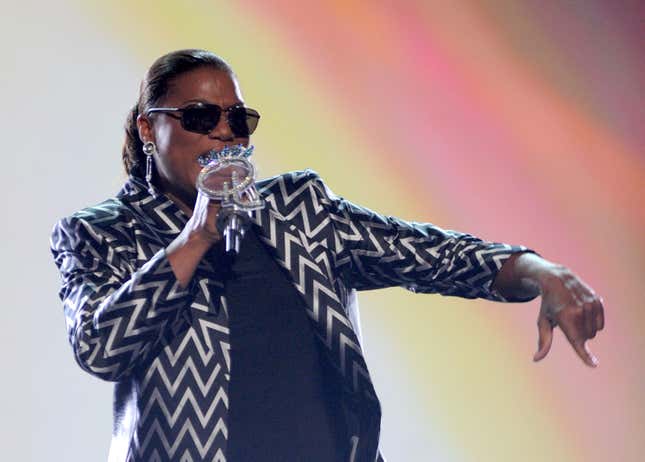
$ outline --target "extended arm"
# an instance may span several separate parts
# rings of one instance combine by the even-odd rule
[[[542,294],[540,314],[538,318],[539,338],[538,350],[533,359],[538,361],[545,357],[551,347],[553,326],[558,325],[582,360],[593,368],[598,362],[586,346],[586,341],[594,337],[604,326],[604,311],[601,299],[583,282],[566,267],[547,261],[526,247],[484,241],[471,235],[442,229],[431,224],[408,222],[392,217],[383,216],[345,200],[333,194],[314,172],[309,173],[324,205],[328,210],[336,230],[337,267],[341,268],[349,285],[360,290],[399,285],[415,292],[438,293],[469,298],[477,297],[500,301],[528,301]]]
[[[471,298],[483,298],[499,301],[526,301],[535,297],[538,292],[530,291],[506,291],[503,295],[492,287],[493,280],[506,260],[519,252],[533,252],[525,247],[485,241],[469,234],[443,229],[429,223],[410,222],[379,214],[345,200],[333,194],[315,173],[310,172],[313,183],[334,224],[336,240],[335,244],[337,256],[336,265],[342,273],[349,286],[361,290],[393,286],[402,286],[414,292],[433,293]]]

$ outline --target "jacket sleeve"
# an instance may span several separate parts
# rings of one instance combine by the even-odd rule
[[[536,252],[523,246],[485,241],[469,234],[444,229],[429,223],[411,222],[380,214],[352,203],[334,194],[313,170],[308,172],[334,225],[335,233],[336,265],[349,287],[364,290],[396,286],[401,286],[413,292],[426,293],[436,293],[467,298],[482,298],[496,301],[519,302],[531,300],[536,296],[525,298],[505,298],[491,287],[499,270],[507,259],[516,252]]]
[[[165,248],[158,251],[152,258],[139,268],[134,268],[129,257],[134,249],[132,241],[123,238],[125,230],[100,227],[81,217],[73,216],[56,223],[52,234],[51,245],[55,261],[61,274],[62,286],[59,294],[63,302],[68,338],[77,361],[84,370],[104,380],[119,381],[126,377],[136,365],[145,360],[151,352],[162,340],[167,330],[176,328],[191,301],[195,286],[183,291],[173,272],[165,253]]]

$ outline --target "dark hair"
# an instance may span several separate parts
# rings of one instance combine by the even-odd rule
[[[172,80],[185,73],[201,67],[212,67],[218,70],[224,71],[235,77],[231,67],[222,58],[211,52],[199,49],[185,49],[171,52],[160,57],[149,68],[140,86],[138,101],[130,111],[125,124],[125,140],[122,152],[122,158],[126,174],[143,178],[145,174],[145,155],[142,150],[143,144],[139,136],[137,125],[137,117],[147,109],[155,106],[168,92]]]

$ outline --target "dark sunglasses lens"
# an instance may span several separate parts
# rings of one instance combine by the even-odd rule
[[[228,121],[232,131],[236,137],[247,137],[254,132],[258,124],[259,118],[259,113],[253,109],[242,107],[236,107],[230,109],[228,113]]]
[[[184,109],[182,116],[182,123],[184,128],[189,131],[205,134],[210,132],[216,127],[222,112],[218,106],[209,106],[207,107],[192,107]]]

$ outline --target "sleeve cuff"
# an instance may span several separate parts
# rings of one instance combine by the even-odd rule
[[[153,305],[167,306],[172,305],[195,296],[198,288],[196,278],[192,278],[187,289],[182,287],[174,272],[167,256],[166,249],[162,248],[147,262],[136,272],[132,276],[132,286],[136,287],[142,284],[153,284],[157,282],[166,284],[166,289],[162,291],[155,291],[153,295]]]
[[[510,251],[506,258],[503,259],[495,275],[491,280],[490,285],[490,289],[491,299],[502,302],[513,303],[519,303],[531,301],[539,296],[539,293],[533,295],[521,296],[518,295],[504,296],[498,291],[492,288],[493,284],[498,273],[506,260],[512,256],[517,254],[528,253],[532,253],[541,257],[541,255],[537,252],[524,246],[511,246]]]

